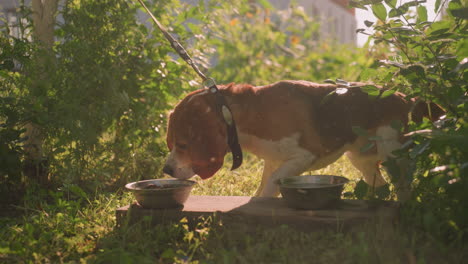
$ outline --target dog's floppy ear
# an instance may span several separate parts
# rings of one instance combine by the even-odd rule
[[[168,122],[167,129],[166,142],[168,147],[170,151],[173,149],[173,144],[172,134],[170,134],[172,130],[173,129],[171,120],[173,113],[173,111],[170,111],[168,115]]]
[[[222,166],[224,161],[224,157],[228,151],[226,130],[225,127],[219,118],[215,118],[211,114],[205,115],[193,118],[198,120],[199,124],[203,124],[203,129],[194,129],[189,146],[189,150],[193,171],[202,178],[206,179],[214,175]]]

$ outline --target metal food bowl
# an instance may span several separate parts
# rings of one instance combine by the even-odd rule
[[[125,188],[133,192],[138,204],[144,208],[153,209],[162,209],[182,207],[186,201],[193,187],[196,182],[189,180],[167,179],[154,179],[150,180],[146,180],[129,183],[125,185]]]
[[[300,176],[292,176],[281,179],[276,183],[279,185],[282,196],[288,206],[293,208],[310,210],[315,209],[322,209],[335,207],[340,201],[344,186],[349,180],[346,178],[340,176],[328,175],[304,175]]]

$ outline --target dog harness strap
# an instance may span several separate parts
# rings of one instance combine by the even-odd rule
[[[222,115],[226,125],[228,142],[227,142],[232,154],[233,162],[231,170],[237,169],[242,163],[243,159],[243,154],[238,140],[238,136],[235,121],[232,115],[232,112],[227,103],[225,98],[219,91],[219,90],[214,82],[208,89],[214,95],[216,99],[217,107],[218,112]],[[225,111],[230,116],[227,119]]]
[[[189,55],[183,46],[168,32],[147,7],[142,0],[138,0],[143,7],[150,16],[157,26],[162,32],[165,37],[170,43],[173,48],[186,63],[190,65],[201,78],[202,78],[203,82],[210,83],[208,87],[209,91],[215,95],[217,104],[218,112],[224,117],[223,112],[227,110],[231,116],[230,120],[224,119],[227,127],[228,139],[228,146],[229,146],[233,156],[233,164],[231,170],[238,168],[242,163],[243,156],[241,148],[238,139],[237,131],[235,123],[232,117],[232,112],[229,107],[224,97],[220,92],[215,82],[212,78],[209,78],[204,74],[200,70]]]

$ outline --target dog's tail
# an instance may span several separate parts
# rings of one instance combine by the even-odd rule
[[[415,123],[420,123],[424,117],[425,117],[432,121],[433,122],[437,121],[440,117],[444,115],[446,111],[439,105],[435,103],[431,102],[427,102],[419,100],[416,98],[412,98],[411,100],[413,103],[413,108],[411,114],[412,121],[417,122]]]

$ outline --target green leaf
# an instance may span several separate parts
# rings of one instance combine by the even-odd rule
[[[375,23],[367,20],[366,21],[365,19],[364,24],[368,27],[370,27]]]
[[[450,14],[451,12],[452,16],[463,19],[468,19],[468,7],[463,7],[465,8],[454,9],[450,9]]]
[[[420,144],[415,146],[409,154],[410,158],[414,159],[415,158],[420,155],[424,153],[427,148],[429,147],[430,141],[426,141]]]
[[[402,175],[401,174],[401,170],[396,159],[394,158],[390,158],[381,164],[385,167],[385,168],[389,175],[391,175],[391,182],[393,183],[398,182]]]
[[[412,65],[408,67],[400,69],[399,73],[403,76],[410,82],[414,85],[419,85],[424,82],[424,81],[426,77],[425,70],[422,66],[418,65]]]
[[[395,93],[397,91],[393,90],[386,90],[382,93],[381,98],[384,98],[389,96]]]
[[[161,258],[169,260],[173,260],[176,255],[176,252],[171,248],[167,248],[167,250],[166,248],[162,254],[161,253]]]
[[[361,91],[362,91],[372,97],[376,97],[380,95],[381,90],[377,87],[373,85],[365,85],[360,87]]]
[[[415,6],[419,6],[419,5],[427,2],[427,0],[416,0],[408,2],[407,2],[403,5],[409,6],[407,7]]]
[[[391,30],[391,31],[399,34],[409,36],[414,36],[419,35],[422,33],[410,27],[394,27],[389,29]]]
[[[406,68],[401,69],[400,72],[403,75],[408,78],[412,78],[415,76],[419,78],[425,78],[426,76],[426,72],[425,68],[421,65],[417,64],[412,64],[414,65],[411,65]]]
[[[366,68],[360,73],[359,77],[359,80],[362,81],[366,81],[377,75],[377,70],[370,68]]]
[[[370,35],[370,34],[365,32],[366,30],[362,28],[359,28],[358,30],[357,28],[355,32],[357,33],[361,33],[365,35]]]
[[[390,19],[391,18],[398,17],[400,14],[398,10],[399,9],[391,9],[388,15]]]
[[[423,5],[421,5],[417,7],[417,9],[418,19],[419,23],[426,21],[427,21],[428,17],[427,14],[427,10],[425,6]]]
[[[363,199],[367,194],[369,190],[369,186],[361,179],[356,185],[354,189],[354,193],[357,199]]]
[[[447,97],[451,100],[449,101],[455,102],[463,97],[464,92],[465,92],[463,88],[459,86],[453,86],[448,89]]]
[[[431,34],[436,34],[434,35],[440,34],[444,33],[442,32],[450,31],[453,25],[450,21],[446,20],[441,20],[443,21],[439,21],[432,23],[430,29],[429,29]]]
[[[334,90],[332,91],[322,98],[321,103],[320,101],[320,105],[322,105],[326,103],[330,100],[332,96],[336,94],[336,90]]]
[[[468,57],[468,40],[466,39],[464,39],[460,41],[457,48],[457,54],[461,57],[465,58]],[[466,64],[466,61],[463,63]]]
[[[4,70],[11,71],[13,70],[15,66],[13,61],[9,59],[5,60],[4,61],[1,65],[0,63],[0,70]]]
[[[368,133],[367,130],[364,129],[358,126],[352,126],[352,129],[353,133],[359,136],[368,137]]]
[[[379,199],[384,199],[389,197],[391,193],[389,188],[389,184],[386,184],[382,186],[376,188],[375,193]]]
[[[387,17],[387,11],[385,7],[382,3],[378,3],[380,4],[376,4],[372,5],[372,9],[373,13],[376,17],[382,21],[385,21]]]
[[[441,0],[436,0],[434,7],[434,13],[435,13],[437,14],[441,5]]]
[[[395,17],[403,15],[407,13],[409,9],[409,6],[403,5],[401,6],[396,9],[392,9],[389,13],[389,17]]]
[[[450,1],[448,7],[449,10],[452,10],[462,8],[462,5],[460,1],[458,0],[452,0],[454,1]]]
[[[397,3],[397,0],[385,0],[385,3],[392,8],[395,8]]]
[[[365,7],[366,6],[359,1],[357,0],[352,0],[349,2],[349,6],[352,7],[362,9],[367,11],[368,9]]]
[[[384,83],[392,81],[392,80],[394,76],[394,72],[392,71],[390,72],[389,72],[386,74],[381,74],[380,80],[382,81],[380,82],[384,82]]]
[[[79,197],[82,198],[86,199],[87,197],[86,191],[85,193],[79,186],[73,184],[68,186],[69,190],[74,194]]]
[[[363,0],[361,1],[365,4],[372,4],[372,5],[381,3],[385,0]]]
[[[368,143],[362,147],[360,148],[360,152],[363,153],[367,152],[368,151],[374,147],[375,146],[375,142],[370,142]]]

